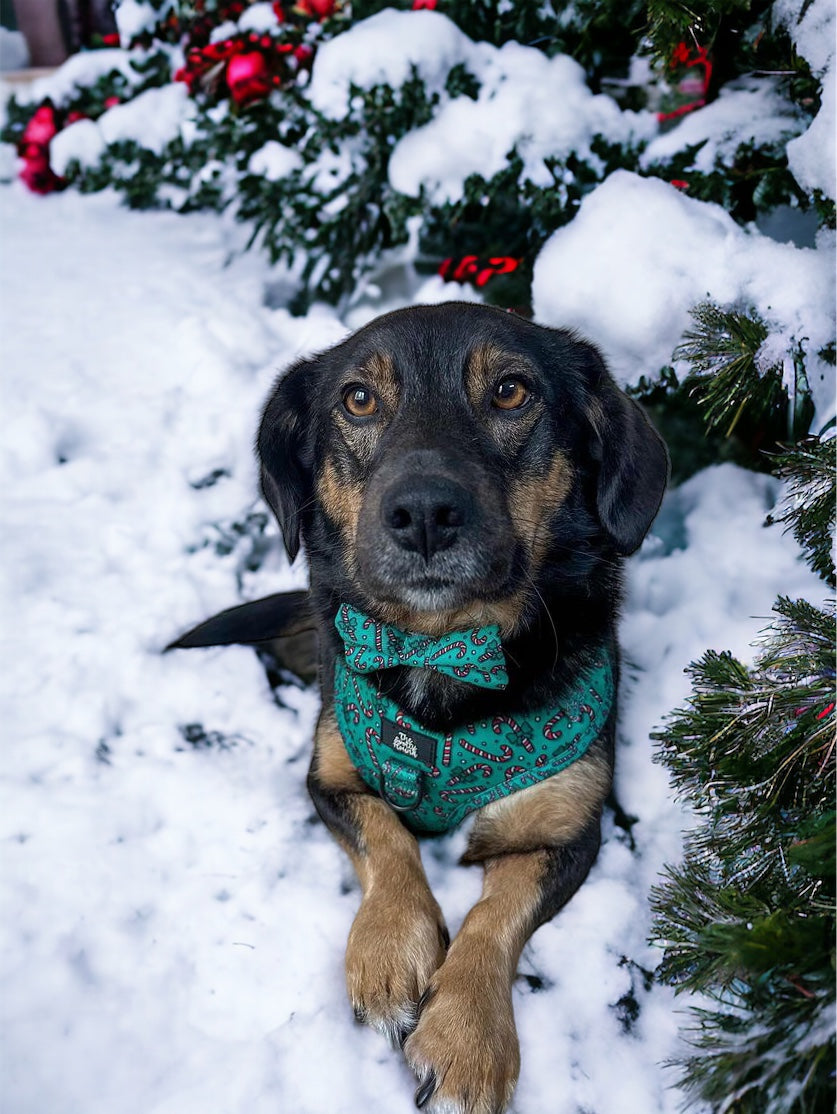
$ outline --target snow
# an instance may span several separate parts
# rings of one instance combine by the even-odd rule
[[[120,0],[113,11],[122,44],[127,46],[135,37],[146,31],[151,31],[158,21],[164,20],[173,5],[173,0],[163,0],[156,7],[152,4],[141,0]]]
[[[276,706],[255,655],[242,647],[161,656],[161,648],[179,631],[226,605],[304,583],[304,567],[288,569],[272,525],[270,554],[259,573],[248,572],[245,541],[221,557],[214,542],[259,509],[251,445],[260,407],[276,371],[303,352],[326,347],[346,334],[334,311],[318,305],[302,320],[262,305],[270,271],[257,254],[238,255],[241,233],[219,217],[129,212],[110,195],[33,197],[15,184],[2,190],[3,239],[17,267],[4,269],[0,288],[9,415],[2,446],[2,527],[5,551],[2,705],[7,743],[2,756],[3,948],[0,957],[5,1102],[19,1114],[197,1114],[409,1110],[414,1085],[398,1054],[353,1022],[343,988],[342,953],[359,896],[343,854],[313,817],[304,782],[317,701],[313,692],[285,687]],[[662,1062],[677,1052],[679,1015],[668,988],[645,989],[637,967],[654,968],[646,895],[664,862],[678,859],[683,815],[673,803],[665,771],[652,764],[648,733],[689,690],[683,667],[710,645],[751,657],[750,645],[779,592],[821,595],[790,536],[762,524],[777,495],[777,481],[726,466],[702,473],[668,497],[658,527],[629,566],[618,790],[626,808],[639,817],[633,853],[607,820],[601,858],[577,897],[526,949],[520,970],[543,982],[537,993],[521,978],[514,994],[524,1060],[515,1113],[675,1114],[680,1102]],[[428,874],[453,931],[479,894],[479,872],[454,865],[466,837],[461,831],[423,848]],[[190,746],[179,728],[199,722],[229,745]],[[630,1034],[624,1032],[616,1003],[632,990],[641,1010]],[[430,281],[426,301],[459,290]]]
[[[409,196],[418,196],[422,188],[435,203],[461,199],[465,178],[476,172],[488,178],[502,169],[510,152],[515,148],[524,160],[523,176],[544,187],[553,181],[544,161],[548,157],[562,158],[573,152],[595,164],[589,145],[596,134],[617,143],[647,139],[657,130],[654,114],[622,112],[610,97],[590,93],[582,66],[564,54],[549,59],[539,50],[510,41],[501,48],[473,42],[440,12],[424,10],[407,12],[385,10],[359,23],[319,48],[307,94],[312,104],[330,118],[341,119],[349,113],[351,88],[367,89],[378,83],[402,85],[414,70],[424,81],[428,94],[438,96],[441,102],[429,123],[410,132],[397,144],[390,159],[389,178],[393,188]],[[463,95],[451,99],[444,91],[447,76],[453,65],[463,65],[481,85],[476,100]]]
[[[253,153],[248,163],[248,171],[253,174],[262,176],[269,181],[276,181],[286,176],[302,166],[302,160],[298,153],[292,149],[281,144],[277,141],[271,139],[263,147]]]
[[[802,3],[797,0],[776,0],[773,6],[773,15],[778,25],[786,28],[800,55],[805,58],[815,75],[821,75],[832,65],[837,47],[835,40],[835,9],[831,0],[806,0]]]
[[[405,83],[415,69],[423,80],[429,93],[441,93],[450,70],[455,65],[469,62],[494,49],[486,44],[475,44],[446,17],[440,13],[428,10],[404,12],[387,9],[353,25],[351,29],[319,46],[307,95],[314,107],[331,119],[343,119],[348,114],[352,85],[365,90],[379,83],[397,87]]]
[[[731,163],[739,146],[749,143],[760,146],[777,144],[799,134],[804,118],[780,92],[773,81],[749,78],[723,87],[715,101],[683,117],[676,127],[653,139],[640,156],[640,166],[646,168],[666,161],[676,154],[690,147],[700,146],[689,168],[705,174],[711,173],[717,162]]]
[[[462,95],[443,104],[428,124],[409,133],[396,146],[390,159],[389,178],[393,187],[409,196],[418,196],[423,187],[433,203],[461,200],[466,177],[477,173],[488,179],[505,167],[508,154],[514,149],[524,160],[522,176],[543,187],[554,182],[544,160],[551,157],[561,160],[574,151],[582,160],[597,162],[589,147],[595,135],[620,143],[649,137],[657,127],[652,113],[622,113],[610,97],[590,93],[583,67],[564,54],[549,59],[538,50],[511,42],[490,53],[487,47],[480,63],[472,68],[481,85],[476,101]]]
[[[819,190],[826,196],[834,199],[837,180],[834,137],[837,130],[837,92],[837,72],[835,65],[837,22],[833,0],[815,0],[800,7],[798,0],[778,0],[774,7],[774,15],[778,24],[785,26],[798,52],[809,64],[813,73],[821,79],[821,107],[805,134],[789,143],[787,149],[789,168],[800,185],[807,191]]]
[[[250,32],[259,34],[275,30],[278,25],[277,17],[272,3],[267,0],[259,0],[250,5],[239,18],[237,26],[240,32]]]
[[[795,178],[806,191],[820,190],[825,197],[835,198],[835,180],[837,176],[837,163],[835,159],[834,136],[837,129],[837,72],[833,65],[823,79],[820,110],[805,133],[787,144],[788,165]]]
[[[312,194],[330,195],[349,179],[353,171],[352,152],[348,146],[344,146],[335,151],[326,147],[319,156],[306,165],[303,180],[306,187]]]
[[[661,180],[644,178],[626,171],[616,171],[583,200],[575,220],[553,233],[540,252],[534,267],[533,302],[537,318],[547,324],[570,326],[596,339],[622,382],[636,381],[641,374],[654,375],[672,359],[672,352],[691,323],[689,309],[704,300],[755,308],[789,351],[799,342],[813,355],[834,339],[834,233],[821,233],[816,250],[777,242],[753,229],[742,230],[721,207],[691,198]],[[810,384],[817,412],[816,430],[834,415],[833,375],[820,365]]]
[[[229,39],[238,32],[238,26],[236,22],[229,20],[213,27],[210,34],[210,42],[213,43],[223,42]]]
[[[102,131],[96,122],[89,119],[81,119],[69,125],[56,134],[50,145],[50,164],[55,173],[63,177],[72,161],[77,161],[81,167],[95,167],[105,152],[106,142]]]
[[[193,110],[193,104],[183,83],[173,83],[162,87],[149,89],[126,103],[109,108],[99,119],[98,124],[106,143],[111,144],[121,141],[142,139],[142,145],[158,154],[178,135],[183,122]]]
[[[94,50],[72,55],[56,70],[31,82],[17,86],[12,90],[19,104],[38,104],[46,98],[51,99],[56,106],[61,106],[100,79],[114,72],[122,74],[132,86],[138,82],[139,76],[131,64],[131,54],[119,48]]]

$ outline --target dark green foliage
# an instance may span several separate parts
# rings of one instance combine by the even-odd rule
[[[477,99],[480,87],[478,79],[472,74],[467,69],[463,64],[457,64],[450,69],[445,85],[445,91],[449,97],[454,98],[461,96],[465,96],[473,100]]]
[[[645,168],[646,175],[669,181],[678,180],[688,182],[688,195],[694,199],[717,203],[741,224],[753,222],[758,214],[788,204],[808,210],[810,202],[788,170],[784,143],[798,134],[799,128],[789,128],[783,142],[756,147],[749,141],[740,144],[730,159],[717,158],[711,174],[694,169],[695,157],[703,144],[686,147],[663,163],[650,165]]]
[[[729,654],[710,651],[690,668],[693,695],[659,735],[659,759],[668,767],[680,795],[696,810],[700,824],[688,834],[682,864],[666,869],[665,881],[653,894],[655,941],[665,948],[659,978],[708,998],[707,1008],[691,1008],[693,1023],[685,1034],[693,1049],[680,1062],[680,1083],[688,1099],[707,1103],[712,1111],[742,1114],[818,1114],[834,1110],[835,935],[834,610],[780,597],[755,666],[749,669]],[[764,321],[753,310],[707,304],[693,310],[694,325],[674,354],[690,368],[682,387],[672,373],[663,383],[644,385],[650,401],[664,388],[682,412],[686,390],[699,407],[709,438],[741,443],[760,453],[762,464],[786,478],[786,497],[774,519],[792,529],[816,571],[833,587],[834,442],[803,438],[813,416],[801,344],[781,356]],[[764,176],[752,198],[757,209],[769,193]],[[793,370],[792,394],[787,391],[788,368]]]
[[[814,193],[812,203],[822,226],[834,230],[837,223],[835,219],[835,202],[831,199],[824,196],[819,190],[815,190]]]
[[[701,823],[688,836],[683,861],[654,892],[655,940],[666,949],[658,977],[716,1002],[711,1008],[692,1008],[693,1026],[685,1033],[694,1050],[680,1061],[682,1088],[689,1098],[707,1103],[712,1110],[753,1114],[817,1114],[834,1109],[835,778],[834,608],[781,598],[754,668],[749,669],[729,654],[710,651],[691,668],[692,696],[659,736],[659,759],[668,767],[679,793],[696,811]],[[791,353],[803,406],[791,406],[778,369],[759,367],[759,353],[769,331],[757,314],[702,305],[694,313],[696,324],[676,354],[693,368],[685,386],[694,386],[710,436],[756,429],[776,440],[806,429],[810,417],[802,351]],[[809,438],[762,461],[787,480],[785,501],[774,518],[792,528],[817,573],[834,586],[833,539],[835,494],[834,442]],[[670,376],[670,397],[682,399],[683,390]]]
[[[21,139],[26,124],[33,114],[33,106],[28,104],[20,105],[12,95],[6,103],[6,121],[0,132],[0,141],[17,145]]]
[[[730,462],[758,471],[771,471],[771,460],[764,452],[764,423],[752,422],[747,412],[741,416],[732,435],[728,437],[718,428],[707,428],[698,400],[680,381],[673,368],[665,367],[656,378],[642,377],[636,385],[628,388],[628,393],[641,403],[669,447],[671,460],[671,485],[676,487],[701,469],[720,462]],[[773,422],[779,432],[785,433],[785,416],[783,410]]]
[[[696,41],[708,48],[713,47],[726,21],[734,23],[739,27],[749,25],[754,19],[764,15],[770,4],[763,0],[690,0],[647,0],[647,34],[655,49],[664,61],[669,57],[671,43]]]
[[[678,789],[693,800],[698,810],[713,815],[727,832],[726,839],[763,814],[772,816],[775,808],[799,810],[798,822],[805,822],[808,809],[830,805],[833,788],[833,719],[817,717],[832,702],[834,673],[833,615],[804,601],[781,599],[776,604],[777,619],[764,635],[764,644],[755,670],[749,670],[729,654],[710,651],[690,670],[694,691],[687,710],[679,712],[663,736],[660,752]],[[744,858],[754,845],[744,838],[739,847]],[[786,810],[782,824],[791,816]],[[826,759],[830,769],[821,766]]]
[[[661,75],[671,74],[668,62],[672,43],[680,41],[709,50],[714,70],[707,100],[713,101],[724,84],[735,78],[757,74],[769,75],[800,114],[800,121],[795,127],[789,115],[787,132],[780,140],[756,146],[750,141],[742,142],[732,154],[717,158],[710,173],[695,171],[693,162],[701,146],[686,148],[661,165],[646,167],[646,173],[663,178],[687,181],[689,196],[719,204],[742,224],[748,224],[760,214],[784,204],[814,209],[826,224],[834,205],[821,205],[804,193],[788,170],[784,144],[806,126],[820,108],[819,81],[813,76],[807,62],[797,54],[786,29],[775,25],[772,8],[769,3],[737,0],[695,4],[652,2],[648,4],[651,39]]]
[[[419,243],[419,269],[435,271],[442,260],[448,257],[459,258],[470,255],[487,258],[504,256],[524,260],[521,269],[515,272],[510,302],[502,299],[494,279],[485,289],[486,298],[509,305],[528,301],[532,266],[537,248],[530,243],[535,215],[535,207],[522,204],[520,180],[524,163],[516,152],[511,152],[507,166],[490,179],[474,174],[466,178],[461,201],[428,206]],[[569,213],[565,216],[556,194],[549,192],[555,206],[555,227],[569,219]]]
[[[760,71],[779,75],[794,101],[804,107],[813,115],[818,109],[818,82],[812,76],[807,62],[796,54],[786,28],[776,25],[771,0],[691,0],[687,3],[680,0],[648,0],[646,33],[653,51],[663,66],[670,61],[672,45],[679,42],[703,47],[711,54],[715,75],[710,92],[711,99],[721,84],[735,77]]]
[[[696,327],[685,332],[682,342],[675,351],[675,358],[685,360],[691,365],[690,384],[701,401],[708,426],[715,427],[723,422],[731,404],[735,403],[737,409],[728,433],[732,430],[738,414],[757,396],[766,409],[772,408],[781,385],[780,368],[775,366],[764,369],[769,385],[763,397],[761,390],[761,375],[756,365],[759,351],[770,331],[754,310],[750,314],[722,309],[711,303],[701,303],[691,312]]]
[[[418,210],[415,204],[392,189],[386,176],[389,157],[397,139],[430,119],[436,98],[428,98],[422,81],[415,74],[398,91],[386,86],[351,90],[349,116],[338,123],[319,117],[298,141],[295,148],[304,161],[301,169],[274,183],[253,175],[244,177],[240,184],[237,217],[253,223],[255,237],[266,247],[273,261],[281,260],[292,266],[304,251],[301,287],[292,308],[303,313],[314,295],[335,303],[355,287],[363,274],[383,252],[407,240],[407,218]],[[316,167],[333,154],[337,170],[329,187],[315,185]]]
[[[461,200],[440,204],[425,204],[419,247],[419,269],[435,270],[443,258],[475,255],[482,258],[511,257],[521,261],[515,274],[494,279],[484,288],[485,299],[496,304],[518,308],[529,306],[533,263],[549,236],[574,217],[583,198],[617,168],[635,168],[638,151],[630,146],[620,147],[596,135],[590,144],[594,158],[589,163],[573,153],[565,159],[552,158],[545,161],[553,182],[548,186],[541,186],[524,177],[524,162],[516,151],[509,152],[507,165],[490,179],[474,173],[466,179]]]
[[[799,989],[791,983],[766,982],[762,993],[770,999],[769,1027],[754,1025],[750,1002],[744,1002],[739,1013],[729,1006],[719,1010],[703,1009],[694,1011],[695,1024],[688,1034],[697,1054],[685,1061],[686,1075],[683,1085],[687,1098],[708,1103],[713,1111],[734,1111],[738,1114],[834,1114],[833,1064],[834,1049],[827,1037],[833,1026],[833,1011],[823,1007],[821,997],[808,986]]]
[[[673,368],[664,368],[657,377],[644,377],[628,392],[645,406],[672,448],[672,482],[681,482],[700,468],[717,461],[731,461],[758,470],[776,472],[787,478],[797,468],[800,476],[790,484],[795,506],[777,518],[793,526],[797,539],[810,550],[812,567],[831,584],[831,536],[834,524],[834,453],[827,443],[806,441],[792,449],[786,447],[807,434],[814,411],[805,373],[805,352],[798,344],[785,358],[793,369],[794,389],[792,398],[786,389],[783,365],[762,359],[762,347],[770,336],[767,325],[754,310],[727,309],[705,302],[691,311],[696,326],[687,332],[673,356],[687,365],[687,374],[681,380]],[[830,349],[817,354],[827,361]]]
[[[834,875],[834,612],[781,597],[755,666],[750,670],[727,653],[708,652],[691,670],[693,695],[660,735],[659,757],[669,769],[681,797],[690,801],[702,821],[688,836],[683,863],[654,891],[655,939],[667,949],[658,976],[682,989],[696,990],[716,1001],[717,1007],[693,1011],[697,1024],[688,1035],[696,1050],[682,1062],[684,1087],[691,1097],[709,1102],[713,1110],[735,1109],[750,1114],[801,1114],[833,1109],[835,880]]]
[[[238,105],[228,98],[224,61],[202,61],[213,28],[243,11],[243,0],[180,0],[172,5],[156,3],[161,16],[154,31],[142,33],[130,55],[132,77],[114,72],[56,107],[59,128],[77,113],[97,119],[109,98],[125,99],[172,80],[172,45],[181,46],[187,63],[178,73],[193,94],[193,121],[188,138],[175,138],[160,154],[126,141],[110,145],[96,167],[69,166],[65,182],[87,192],[113,185],[132,207],[166,206],[182,211],[232,208],[273,260],[289,264],[300,282],[292,306],[301,311],[316,297],[339,303],[380,260],[381,253],[406,242],[409,217],[419,217],[420,269],[435,271],[445,259],[467,256],[512,258],[521,261],[514,273],[493,279],[482,292],[496,304],[527,308],[533,261],[548,236],[572,218],[584,196],[617,167],[688,183],[689,196],[718,202],[743,224],[780,204],[813,205],[823,221],[833,220],[833,203],[805,196],[788,173],[782,141],[756,147],[744,142],[706,174],[692,171],[696,148],[641,171],[638,148],[614,146],[596,137],[590,158],[575,153],[545,161],[554,181],[544,187],[524,178],[521,157],[512,149],[503,168],[489,179],[476,173],[466,181],[462,198],[447,205],[397,194],[388,182],[388,160],[398,138],[430,119],[437,106],[415,74],[399,89],[356,90],[349,116],[339,122],[322,118],[299,89],[307,63],[297,63],[292,47],[309,51],[385,6],[377,0],[339,7],[321,23],[291,5],[265,39],[238,33],[245,50],[263,49],[278,85],[269,94]],[[788,89],[807,113],[816,110],[816,84],[802,59],[795,58],[787,33],[771,25],[768,5],[744,0],[712,0],[698,4],[576,1],[573,5],[495,0],[439,0],[438,7],[471,37],[499,45],[514,40],[552,54],[563,50],[585,65],[592,88],[624,75],[649,26],[657,37],[660,79],[676,80],[669,65],[680,42],[692,47],[726,45],[733,62],[724,69],[727,77],[761,68],[785,70]],[[301,166],[277,182],[248,170],[250,156],[270,140],[277,140],[300,155]],[[477,98],[480,82],[463,65],[455,65],[447,76],[444,96]],[[4,140],[17,143],[35,107],[11,102]],[[637,106],[649,90],[609,84]],[[330,150],[343,169],[329,176],[317,172]]]
[[[738,34],[741,24],[729,31],[736,34],[735,50],[730,52],[735,60],[737,72],[744,74],[755,72],[767,73],[776,76],[790,100],[811,117],[820,109],[820,83],[812,73],[806,60],[797,53],[786,28],[776,26],[773,16],[772,5],[761,3],[751,9],[751,21],[744,34]]]
[[[77,163],[71,163],[66,172],[66,180],[84,192],[95,192],[111,186],[122,193],[128,206],[135,209],[174,208],[181,212],[208,209],[222,210],[227,204],[220,175],[220,169],[207,168],[208,161],[206,148],[199,145],[187,145],[179,138],[168,144],[160,155],[131,140],[118,141],[108,147],[105,159],[95,167],[80,168]]]

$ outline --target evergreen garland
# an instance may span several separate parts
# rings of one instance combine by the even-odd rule
[[[301,286],[291,303],[293,312],[305,312],[314,296],[336,303],[353,289],[384,252],[408,241],[407,219],[419,211],[418,203],[395,192],[387,180],[387,165],[392,148],[402,135],[428,121],[438,98],[428,96],[420,78],[415,73],[398,91],[382,85],[366,89],[351,88],[349,115],[338,123],[317,115],[317,127],[310,127],[311,108],[298,102],[299,137],[295,143],[290,116],[278,123],[277,133],[302,156],[302,168],[272,183],[255,174],[245,174],[239,182],[237,218],[254,225],[252,242],[259,238],[273,262],[281,260],[292,266],[302,257]],[[336,166],[328,186],[317,185],[324,158]]]
[[[728,654],[710,651],[689,668],[693,694],[658,735],[658,760],[667,765],[678,793],[696,811],[700,825],[687,836],[682,864],[666,868],[665,881],[653,891],[654,940],[665,949],[659,979],[705,996],[711,1005],[691,1009],[692,1024],[685,1034],[694,1050],[680,1061],[681,1085],[688,1097],[708,1103],[716,1114],[823,1114],[834,1109],[835,937],[835,672],[833,600],[821,609],[806,601],[780,598],[752,669]],[[694,324],[675,354],[690,367],[683,385],[674,380],[674,395],[692,393],[708,429],[730,436],[746,429],[754,448],[775,448],[761,463],[786,479],[784,499],[769,522],[784,523],[799,540],[813,569],[834,588],[835,440],[800,436],[810,422],[810,401],[804,382],[804,352],[790,351],[782,363],[794,369],[794,398],[784,386],[782,366],[759,360],[769,329],[755,312],[705,303],[693,310]]]
[[[418,219],[420,267],[434,270],[450,257],[514,260],[515,275],[492,281],[483,294],[499,304],[527,307],[533,260],[551,233],[574,216],[582,197],[618,167],[687,184],[691,197],[719,202],[743,223],[780,204],[815,208],[823,223],[833,222],[834,206],[828,199],[806,196],[789,174],[783,148],[787,137],[755,145],[750,141],[717,158],[713,170],[694,171],[695,147],[648,167],[641,165],[641,147],[617,147],[598,136],[588,158],[574,153],[547,162],[554,182],[536,185],[524,177],[519,153],[510,150],[505,166],[492,176],[471,175],[460,201],[444,204],[399,195],[388,182],[388,159],[398,138],[425,122],[437,107],[414,74],[400,89],[362,90],[345,121],[324,120],[303,94],[308,73],[319,46],[385,6],[436,7],[473,39],[500,45],[513,40],[547,53],[569,53],[584,65],[593,91],[605,87],[627,107],[655,107],[655,97],[675,95],[680,78],[702,72],[708,81],[704,97],[710,99],[725,80],[756,70],[780,71],[777,80],[799,112],[799,131],[819,107],[818,84],[763,0],[705,0],[689,4],[665,0],[548,5],[535,0],[510,5],[504,0],[405,0],[390,6],[378,1],[305,0],[272,6],[277,20],[263,31],[246,30],[247,0],[149,0],[155,19],[127,45],[122,65],[48,108],[54,132],[83,117],[96,121],[112,106],[176,79],[185,83],[194,102],[190,128],[160,151],[145,149],[139,139],[110,142],[97,164],[67,166],[62,183],[48,167],[48,140],[30,144],[27,128],[41,106],[10,101],[2,137],[31,159],[27,182],[45,192],[68,184],[86,191],[115,187],[133,207],[166,206],[180,210],[232,208],[273,259],[292,264],[299,286],[292,304],[300,311],[315,297],[337,302],[349,297],[360,279],[380,263],[381,252],[406,243],[408,218]],[[249,156],[275,140],[300,154],[304,165],[278,182],[250,168]],[[626,84],[632,57],[649,49],[656,58],[656,78],[644,87]],[[478,96],[480,82],[460,64],[447,75],[446,97]],[[322,190],[317,168],[328,148],[348,169]]]

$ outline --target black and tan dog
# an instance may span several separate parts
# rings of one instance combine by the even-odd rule
[[[531,933],[563,906],[584,880],[599,849],[601,811],[611,785],[615,729],[616,637],[621,558],[637,549],[657,512],[667,478],[667,452],[640,409],[616,387],[596,349],[564,331],[547,329],[493,308],[447,304],[403,310],[381,317],[326,353],[299,362],[280,378],[266,406],[258,438],[264,495],[277,516],[291,560],[304,540],[310,567],[310,596],[278,597],[260,610],[281,617],[247,642],[305,627],[309,613],[318,631],[322,702],[308,784],[318,812],[353,861],[364,894],[348,942],[345,973],[355,1015],[400,1043],[419,1080],[416,1104],[439,1114],[496,1114],[506,1108],[520,1067],[511,991],[520,952]],[[452,942],[423,870],[415,835],[459,820],[464,811],[475,812],[464,861],[484,866],[484,891]],[[499,657],[478,652],[491,631],[499,635]],[[357,634],[369,643],[366,664],[360,662]],[[346,738],[358,722],[361,741]],[[465,757],[451,757],[454,738]]]

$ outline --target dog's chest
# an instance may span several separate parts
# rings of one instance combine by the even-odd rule
[[[417,708],[425,707],[437,695],[438,679],[430,670],[408,669],[406,679],[406,687],[409,704]]]
[[[428,718],[428,713],[434,711],[445,711],[451,708],[461,697],[460,685],[455,680],[429,669],[411,669],[406,669],[404,703],[420,718]]]

